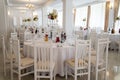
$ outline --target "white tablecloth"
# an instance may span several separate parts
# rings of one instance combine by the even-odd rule
[[[54,49],[54,53],[58,54],[57,55],[56,66],[56,74],[60,74],[58,75],[63,76],[65,75],[65,65],[64,64],[66,59],[73,58],[74,58],[75,51],[75,47],[73,46],[64,45],[61,47],[55,47]],[[24,52],[26,56],[33,57],[34,55],[33,46],[32,42],[24,42]],[[41,44],[39,42],[38,41],[37,45]]]
[[[118,43],[120,42],[120,34],[109,34],[110,43],[110,47],[109,45],[110,49],[114,49],[114,50],[118,49],[119,45],[118,47]]]

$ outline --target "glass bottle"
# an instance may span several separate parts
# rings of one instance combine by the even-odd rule
[[[64,33],[64,40],[66,40],[66,33]]]
[[[48,41],[48,34],[46,32],[44,40],[47,41]]]
[[[64,34],[65,33],[61,32],[61,43],[65,42],[64,41]]]
[[[58,34],[56,36],[56,43],[59,42],[60,42],[60,40]]]

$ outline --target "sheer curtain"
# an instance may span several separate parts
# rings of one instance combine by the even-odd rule
[[[91,10],[90,21],[89,25],[91,29],[93,28],[97,30],[97,32],[101,32],[99,31],[104,30],[104,24],[105,20],[104,22],[105,18],[105,3],[101,3],[97,4],[91,5]]]
[[[42,26],[42,11],[41,10],[37,10],[36,12],[38,17],[37,25],[38,27]]]
[[[62,24],[63,22],[63,12],[62,11],[58,11],[58,17],[57,18],[58,22],[58,26],[61,28],[63,28]]]
[[[120,20],[117,20],[115,24],[115,31],[118,32],[120,28]],[[119,4],[118,17],[120,17],[120,4]]]
[[[86,6],[84,7],[76,8],[76,12],[75,23],[75,28],[78,29],[81,27],[86,27],[87,19],[87,12],[88,6]]]

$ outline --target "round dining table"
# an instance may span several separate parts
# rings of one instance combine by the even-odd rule
[[[75,46],[73,45],[68,44],[64,43],[52,43],[54,47],[53,46],[53,51],[56,55],[57,53],[56,62],[56,74],[60,74],[58,75],[63,76],[65,75],[65,61],[69,59],[74,58],[75,50]],[[34,58],[34,45],[35,43],[38,47],[41,43],[48,43],[49,45],[49,40],[48,42],[42,41],[41,41],[37,40],[39,41],[34,41],[34,44],[33,41],[25,41],[24,44],[24,54],[25,56]]]

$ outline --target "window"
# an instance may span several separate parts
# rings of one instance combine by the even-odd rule
[[[58,26],[61,28],[63,28],[62,24],[63,22],[63,12],[62,11],[58,11],[58,18],[57,16],[58,22]]]
[[[120,28],[120,20],[117,20],[115,24],[115,30],[117,33]],[[118,16],[119,18],[120,16],[120,6],[119,4]]]
[[[88,7],[86,5],[85,7],[81,7],[76,9],[76,13],[75,22],[75,27],[78,28],[81,26],[84,27],[86,27],[87,15],[87,13],[88,9],[87,11]]]
[[[34,21],[34,24],[38,27],[42,26],[42,11],[41,10],[37,10],[36,13],[36,14],[38,17],[38,21]]]
[[[97,32],[103,30],[104,30],[104,24],[105,20],[104,22],[105,18],[105,3],[98,3],[100,4],[91,5],[91,11],[90,20],[90,24],[89,25],[91,29],[94,28],[96,28]]]

